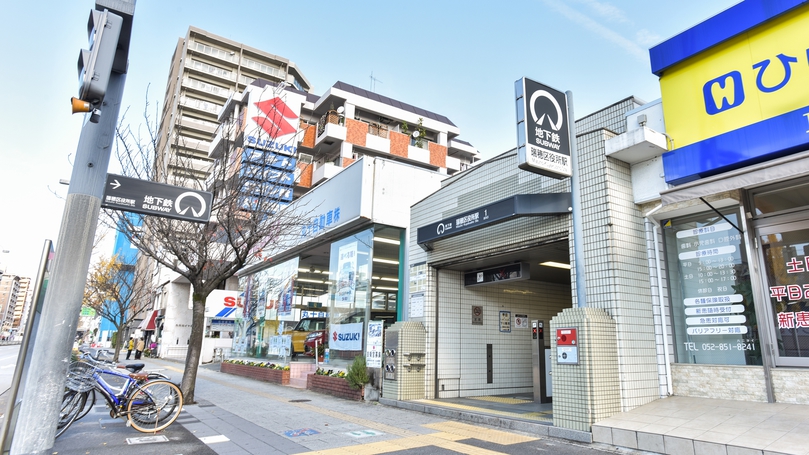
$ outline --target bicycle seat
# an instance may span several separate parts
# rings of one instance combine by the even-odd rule
[[[137,373],[142,370],[145,366],[145,364],[143,363],[131,363],[133,364],[129,364],[118,366],[126,369],[132,373]]]

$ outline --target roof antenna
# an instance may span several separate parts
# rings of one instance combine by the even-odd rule
[[[370,87],[370,91],[374,92],[375,90],[375,86],[376,82],[378,82],[382,83],[383,82],[373,76],[373,72],[371,72],[370,79],[371,80]]]

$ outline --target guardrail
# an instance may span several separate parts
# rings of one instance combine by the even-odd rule
[[[162,347],[160,354],[161,358],[174,359],[185,359],[187,354],[188,346],[186,345],[184,346],[170,346]]]

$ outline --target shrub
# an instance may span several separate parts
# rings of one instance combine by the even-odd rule
[[[370,382],[367,369],[365,356],[357,356],[349,367],[346,376],[346,378],[353,389],[358,389]]]

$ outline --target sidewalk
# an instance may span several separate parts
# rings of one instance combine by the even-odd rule
[[[575,443],[512,430],[504,430],[482,424],[473,424],[450,420],[445,416],[416,412],[371,402],[349,401],[300,389],[262,382],[218,372],[218,365],[200,367],[195,393],[197,404],[184,407],[180,417],[176,423],[153,438],[126,427],[124,421],[110,419],[103,406],[97,406],[90,415],[70,428],[56,443],[51,452],[66,455],[167,453],[236,455],[241,454],[368,454],[391,453],[401,454],[536,453],[543,450],[547,453],[582,454],[614,452],[613,447]],[[154,359],[145,359],[148,368],[162,368],[175,382],[179,382],[182,364]]]

